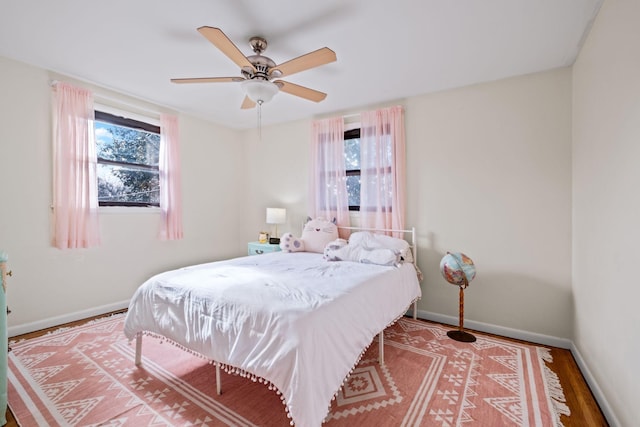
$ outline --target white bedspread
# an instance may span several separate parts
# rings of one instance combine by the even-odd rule
[[[213,360],[237,367],[270,381],[284,396],[288,410],[297,427],[319,427],[326,415],[332,398],[356,363],[359,356],[377,334],[406,311],[412,301],[422,295],[413,264],[392,267],[348,262],[330,262],[323,260],[321,254],[303,252],[293,253],[279,252],[193,266],[163,273],[151,278],[136,291],[130,303],[125,325],[125,335],[132,340],[140,330],[162,335]]]

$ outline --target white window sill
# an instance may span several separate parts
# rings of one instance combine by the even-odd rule
[[[160,213],[161,209],[158,207],[142,207],[132,206],[128,207],[122,206],[103,206],[99,208],[99,214],[153,214]]]

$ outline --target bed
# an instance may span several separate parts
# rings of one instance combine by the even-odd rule
[[[187,267],[159,274],[151,278],[138,288],[131,300],[125,323],[125,335],[131,340],[136,339],[136,365],[141,363],[142,335],[150,335],[165,338],[214,362],[216,369],[217,388],[220,393],[220,369],[241,374],[262,382],[278,391],[293,424],[303,427],[319,427],[328,412],[331,401],[376,335],[405,314],[413,303],[413,316],[421,291],[415,262],[403,262],[390,266],[347,261],[328,261],[321,253],[299,252],[293,253],[276,252],[255,256],[249,256]],[[399,230],[411,233],[415,260],[415,230]],[[382,345],[379,357],[383,360]]]

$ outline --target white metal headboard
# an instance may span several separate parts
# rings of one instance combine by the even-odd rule
[[[380,229],[374,228],[352,227],[338,226],[338,229],[357,231],[387,232],[410,234],[411,236],[411,240],[410,245],[413,256],[413,263],[417,266],[417,251],[416,232],[415,227],[408,229]]]

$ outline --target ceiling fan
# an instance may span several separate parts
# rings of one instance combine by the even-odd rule
[[[312,101],[319,102],[325,99],[327,94],[319,91],[282,80],[273,80],[282,77],[287,76],[336,61],[337,57],[334,51],[326,47],[311,52],[277,65],[273,60],[261,54],[267,49],[267,41],[261,37],[253,37],[248,41],[255,55],[245,56],[231,40],[218,28],[203,26],[196,30],[241,68],[241,76],[231,77],[174,78],[170,80],[175,83],[204,83],[227,82],[240,82],[246,94],[241,109],[247,109],[271,100],[276,93],[280,91]]]

